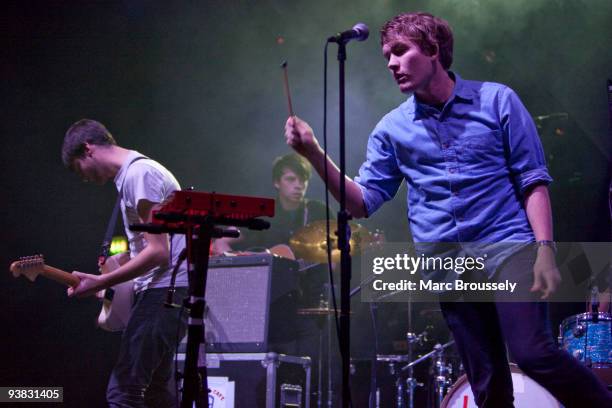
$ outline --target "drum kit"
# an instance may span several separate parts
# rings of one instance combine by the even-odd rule
[[[448,408],[467,408],[476,407],[475,401],[450,334],[444,323],[439,309],[431,308],[420,310],[415,321],[413,308],[419,307],[419,303],[407,302],[402,307],[408,308],[405,312],[407,327],[401,354],[378,354],[378,340],[374,341],[372,357],[351,359],[352,407],[395,407],[402,408],[425,407]],[[559,328],[559,346],[589,368],[612,388],[612,313],[589,312],[571,316],[563,320]],[[336,405],[339,385],[333,384],[339,377],[333,375],[332,370],[339,370],[339,361],[332,362],[335,331],[330,285],[325,285],[324,292],[315,306],[298,309],[298,314],[326,323],[326,336],[322,327],[319,333],[318,373],[313,382],[315,390],[315,407],[331,407]],[[295,233],[288,243],[297,258],[311,263],[327,263],[326,221],[319,221],[307,225]],[[550,393],[526,375],[512,363],[510,367],[514,389],[514,404],[516,408],[528,407],[557,408],[562,406]],[[354,254],[361,249],[384,242],[384,234],[378,231],[370,232],[360,224],[352,223],[351,247]],[[339,252],[335,245],[337,238],[332,234],[332,262],[339,261]],[[385,330],[379,324],[387,319],[380,318],[373,322],[374,336]],[[413,327],[424,321],[430,322],[422,332],[416,333]],[[372,319],[376,316],[371,305]],[[442,337],[450,341],[442,342]]]

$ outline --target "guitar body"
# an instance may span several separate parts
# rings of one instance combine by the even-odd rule
[[[133,302],[133,281],[130,280],[116,285],[111,288],[98,293],[98,297],[102,298],[103,304],[102,309],[98,317],[97,322],[98,327],[108,331],[114,332],[124,330],[127,325],[130,315]],[[100,270],[102,274],[108,273],[118,268],[129,260],[129,255],[126,251],[108,258]]]

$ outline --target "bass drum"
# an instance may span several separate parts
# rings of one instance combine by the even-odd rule
[[[608,313],[599,312],[595,320],[593,313],[585,313],[567,317],[561,324],[559,330],[560,336],[559,340],[561,347],[582,363],[585,364],[608,386],[612,385],[612,315]]]
[[[510,364],[514,393],[514,404],[515,408],[531,408],[535,407],[542,408],[561,408],[562,406],[550,393],[533,380],[527,376],[514,364]],[[467,379],[466,375],[462,375],[451,388],[442,403],[441,408],[477,408],[474,397]]]
[[[595,316],[590,313],[585,313],[568,317],[561,323],[560,328],[561,342],[562,348],[583,363],[587,363],[596,368],[605,368],[612,367],[612,315],[600,312]],[[597,317],[596,321],[593,317]]]

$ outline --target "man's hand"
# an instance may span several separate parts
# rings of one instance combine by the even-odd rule
[[[554,249],[546,246],[539,246],[536,259],[534,266],[534,283],[530,291],[533,292],[541,292],[542,294],[541,299],[546,299],[556,291],[561,281],[561,275],[556,265]]]
[[[69,297],[79,297],[79,298],[91,296],[95,294],[99,291],[106,288],[104,277],[104,275],[96,275],[73,271],[71,275],[78,277],[80,280],[79,284],[75,287],[70,287],[66,290]]]
[[[312,128],[304,121],[296,116],[292,116],[288,118],[285,127],[285,131],[286,143],[294,149],[298,153],[308,159],[313,158],[311,157],[322,150],[317,140],[314,135]]]
[[[232,241],[229,241],[233,238],[222,237],[224,238],[218,238],[213,240],[211,250],[212,255],[215,256],[223,255],[225,252],[229,252],[233,250],[234,249],[230,246]]]

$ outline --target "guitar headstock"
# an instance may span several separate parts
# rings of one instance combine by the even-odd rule
[[[10,267],[10,270],[16,279],[20,274],[26,276],[29,280],[34,281],[40,273],[44,271],[45,264],[44,263],[44,257],[41,255],[34,255],[32,256],[22,257],[17,261],[13,262]]]

